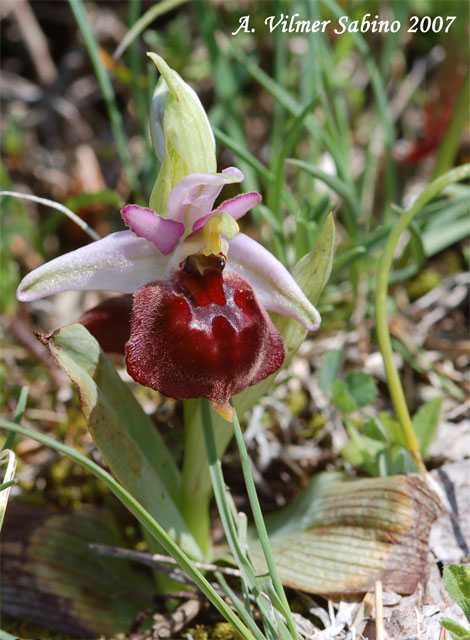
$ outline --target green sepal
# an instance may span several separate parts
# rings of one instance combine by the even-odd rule
[[[146,53],[156,65],[161,75],[161,79],[157,85],[152,102],[150,127],[155,150],[162,164],[150,197],[150,208],[166,218],[168,197],[173,187],[187,175],[194,173],[216,173],[215,140],[206,114],[198,97],[192,88],[182,80],[178,73],[171,69],[159,55],[151,52]]]

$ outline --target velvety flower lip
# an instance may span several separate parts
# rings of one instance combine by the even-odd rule
[[[284,350],[281,337],[257,299],[250,285],[241,277],[233,273],[224,274],[215,271],[188,275],[183,270],[174,279],[149,283],[137,291],[135,298],[130,336],[125,348],[127,369],[132,378],[138,382],[176,399],[206,397],[210,399],[213,407],[229,420],[234,416],[229,401],[231,396],[256,383],[278,370],[284,359]]]

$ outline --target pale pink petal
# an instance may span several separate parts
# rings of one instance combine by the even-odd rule
[[[172,190],[168,199],[168,215],[170,219],[183,223],[187,232],[191,232],[194,224],[199,218],[206,216],[211,212],[214,203],[224,185],[242,181],[244,177],[241,171],[234,167],[230,167],[217,174],[191,174],[182,179]]]
[[[109,235],[102,239],[59,257],[34,270],[23,279],[17,290],[17,298],[23,302],[32,301],[67,290],[104,290],[122,293],[132,293],[145,284],[164,277],[169,259],[160,254],[153,244],[142,238],[138,238],[130,231],[121,231]]]
[[[152,209],[141,207],[137,205],[128,205],[121,210],[121,215],[127,226],[138,236],[152,242],[163,255],[168,255],[173,252],[180,238],[184,233],[185,229],[182,223],[172,220],[163,218],[157,214]]]
[[[192,231],[196,231],[204,226],[207,220],[213,215],[220,212],[224,212],[231,216],[236,220],[244,215],[253,207],[261,201],[261,196],[256,191],[239,195],[222,203],[219,207],[196,221],[193,226]]]
[[[293,318],[310,330],[317,330],[322,319],[316,308],[312,305],[288,270],[266,249],[260,244],[243,233],[238,233],[230,242],[228,260],[228,268],[241,275],[251,284],[261,304],[267,309]]]

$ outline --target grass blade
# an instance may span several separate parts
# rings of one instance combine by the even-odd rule
[[[274,560],[270,544],[266,527],[257,495],[246,447],[237,414],[235,413],[233,422],[235,438],[239,450],[242,470],[255,523],[256,528],[273,584],[275,592],[282,606],[282,611],[293,638],[296,638],[296,632],[295,625],[285,593]]]
[[[24,386],[21,390],[14,416],[13,420],[17,425],[21,422],[26,406],[29,391],[28,387]],[[10,432],[7,436],[2,448],[2,451],[9,449],[13,450],[13,446],[15,437],[14,433]]]
[[[316,167],[300,160],[288,159],[287,162],[309,173],[316,178],[322,181],[341,197],[350,208],[344,208],[344,223],[351,236],[355,236],[356,232],[356,223],[354,218],[359,219],[361,215],[361,211],[348,185],[339,178],[325,173]],[[349,215],[351,210],[354,216]]]
[[[129,147],[125,131],[122,117],[117,105],[113,88],[110,77],[100,57],[98,44],[92,31],[89,24],[82,0],[69,0],[69,3],[83,37],[107,108],[113,135],[118,153],[125,170],[131,188],[137,196],[141,197],[139,185],[134,167],[130,156]]]
[[[188,0],[161,0],[160,2],[156,3],[147,10],[137,21],[127,33],[116,49],[113,55],[113,59],[118,60],[138,35],[150,24],[158,17],[167,13],[186,2]],[[131,0],[131,4],[133,4],[135,0]]]
[[[102,237],[76,214],[68,208],[57,202],[44,198],[39,197],[29,194],[24,194],[19,192],[9,191],[0,191],[0,196],[9,196],[32,201],[55,209],[62,212],[94,240],[98,240]]]
[[[184,553],[159,524],[110,474],[95,463],[73,449],[47,436],[9,421],[0,418],[0,427],[32,439],[68,457],[82,466],[105,484],[108,488],[137,519],[159,543],[170,556],[174,558],[184,573],[193,580],[204,594],[219,611],[235,628],[245,640],[255,640],[255,636],[240,620],[217,593],[199,570],[195,568],[189,557]]]

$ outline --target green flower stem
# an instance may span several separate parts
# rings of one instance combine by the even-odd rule
[[[201,413],[210,471],[215,498],[226,536],[235,559],[239,565],[242,575],[246,570],[248,578],[252,572],[251,566],[247,566],[247,557],[241,546],[239,538],[226,494],[220,459],[217,453],[216,444],[212,425],[211,408],[208,399],[201,398]],[[290,610],[274,561],[264,521],[258,499],[251,471],[247,452],[238,418],[235,413],[234,424],[234,431],[241,458],[242,469],[258,534],[276,594],[279,599],[286,622],[293,639],[297,638],[296,628]]]
[[[255,636],[242,622],[231,609],[217,593],[199,570],[195,568],[190,559],[178,546],[175,542],[149,513],[107,472],[95,463],[71,448],[49,437],[6,420],[0,418],[0,427],[37,441],[67,456],[81,465],[102,481],[111,491],[163,547],[168,554],[175,559],[184,573],[193,580],[204,594],[219,611],[234,627],[240,634],[244,640],[255,640]]]
[[[211,555],[210,522],[209,505],[212,495],[210,480],[205,482],[201,478],[201,469],[208,466],[205,453],[204,438],[202,431],[202,426],[198,420],[199,404],[197,400],[185,400],[183,404],[184,410],[184,455],[182,471],[182,491],[180,503],[181,512],[192,534],[206,558],[210,559]]]
[[[225,487],[220,458],[218,454],[213,430],[210,405],[207,399],[201,397],[200,401],[203,429],[212,484],[215,498],[226,536],[234,556],[237,561],[244,562],[244,554],[239,541],[234,520],[225,493]]]
[[[210,522],[209,506],[212,496],[212,489],[202,423],[198,400],[184,400],[184,422],[185,426],[184,439],[184,458],[182,472],[182,494],[180,504],[182,514],[190,530],[204,554],[210,559],[211,555]],[[214,430],[217,450],[222,456],[233,436],[233,426],[218,416],[214,416],[216,422]]]
[[[470,98],[470,75],[467,67],[463,85],[453,111],[451,120],[448,127],[443,141],[439,148],[436,158],[432,174],[432,180],[438,177],[442,174],[454,163],[461,141],[463,131],[468,121],[468,110]]]
[[[201,550],[206,558],[211,558],[210,519],[209,506],[212,495],[212,490],[207,493],[197,493],[194,495],[187,493],[183,495],[181,503],[181,512],[188,527]]]
[[[375,303],[376,309],[376,326],[379,345],[383,358],[391,397],[394,408],[402,429],[407,448],[415,460],[421,474],[426,472],[421,456],[418,442],[415,434],[397,369],[393,359],[393,352],[388,324],[386,305],[387,299],[389,276],[396,247],[401,236],[421,209],[425,205],[449,185],[470,177],[470,164],[466,164],[449,171],[430,184],[426,188],[416,200],[411,208],[403,214],[390,234],[379,262]]]
[[[250,466],[248,454],[237,414],[235,413],[233,422],[235,437],[240,455],[242,470],[254,519],[256,528],[273,584],[280,601],[284,608],[283,612],[286,618],[286,622],[293,638],[297,637],[296,629],[295,625],[280,577],[275,564],[264,519],[262,513],[257,494]]]
[[[218,454],[212,423],[210,403],[206,398],[200,398],[200,405],[204,437],[209,465],[209,469],[214,495],[225,534],[233,556],[241,572],[242,578],[242,585],[244,589],[249,585],[253,586],[255,582],[254,572],[243,549],[239,538],[233,513],[227,499],[220,458]],[[242,607],[237,597],[233,602],[246,624],[251,626],[250,619],[252,620],[251,612],[247,603]],[[263,640],[264,636],[260,632],[255,634],[258,640]]]

